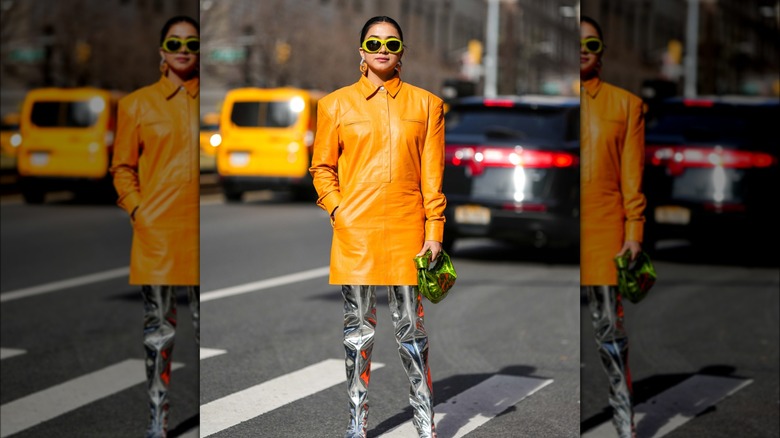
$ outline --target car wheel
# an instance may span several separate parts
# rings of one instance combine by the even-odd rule
[[[240,191],[225,189],[224,191],[223,189],[223,194],[226,200],[231,203],[237,203],[242,201],[244,192]]]

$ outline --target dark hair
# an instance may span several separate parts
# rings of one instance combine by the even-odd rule
[[[166,22],[162,28],[160,36],[160,44],[162,44],[166,36],[170,29],[173,25],[178,23],[185,22],[191,24],[196,30],[199,34],[199,26],[198,22],[189,16],[179,15],[171,18]]]
[[[589,24],[594,27],[597,32],[599,39],[604,40],[602,30],[599,24],[592,18],[588,16],[581,16],[580,21],[582,23],[584,22]]]
[[[375,25],[374,24],[383,22],[388,23],[395,27],[399,34],[399,38],[403,41],[403,33],[401,29],[399,24],[393,19],[387,16],[375,16],[368,20],[363,27],[361,31],[359,44],[362,44],[371,26]]]

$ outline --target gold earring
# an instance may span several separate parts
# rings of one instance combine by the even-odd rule
[[[169,67],[167,63],[164,58],[162,60],[161,58],[159,69],[163,76],[167,75],[167,73],[169,69]]]
[[[395,68],[395,69],[399,74],[401,73],[402,65],[402,61],[401,63],[400,59]]]
[[[361,58],[361,61],[359,67],[361,74],[366,75],[367,75],[368,67],[366,61],[365,63],[365,59]]]

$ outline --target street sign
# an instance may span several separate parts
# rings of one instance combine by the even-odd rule
[[[236,63],[244,60],[246,56],[246,49],[242,47],[223,47],[219,48],[210,49],[208,57],[211,62]]]
[[[13,49],[10,54],[10,59],[14,61],[30,63],[38,62],[44,59],[45,55],[45,50],[41,47],[32,48],[28,47],[29,48],[21,48]]]

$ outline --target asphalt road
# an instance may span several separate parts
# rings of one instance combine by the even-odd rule
[[[202,322],[200,351],[195,344],[185,296],[179,295],[179,323],[171,391],[171,436],[256,437],[308,437],[341,436],[347,417],[341,338],[342,305],[339,287],[326,283],[331,230],[326,214],[311,203],[296,203],[260,191],[241,204],[225,204],[219,195],[202,196],[201,213]],[[124,212],[113,205],[87,203],[54,195],[43,205],[30,207],[7,195],[0,200],[0,317],[2,436],[138,437],[147,422],[141,322],[142,308],[139,289],[126,283],[132,230]],[[610,436],[606,381],[597,356],[585,298],[579,293],[577,255],[504,246],[483,240],[459,240],[452,254],[460,278],[447,300],[425,306],[440,437],[532,437],[605,436]],[[625,306],[640,437],[775,437],[780,433],[779,416],[780,271],[775,261],[753,256],[743,249],[701,250],[668,242],[652,252],[660,279],[645,302]],[[369,436],[399,436],[412,414],[407,401],[408,385],[397,356],[385,291],[378,290],[378,326],[370,394]]]
[[[288,277],[327,266],[332,231],[326,214],[311,203],[290,203],[282,198],[262,198],[240,204],[223,204],[217,199],[203,200],[201,210],[201,273],[203,280],[202,347],[221,352],[201,363],[201,434],[209,437],[311,437],[342,436],[347,420],[346,386],[343,382],[342,303],[339,286],[329,285],[325,269],[312,278]],[[447,299],[437,304],[426,303],[426,327],[430,336],[430,359],[436,404],[457,397],[463,407],[476,406],[467,414],[454,413],[438,421],[440,437],[458,436],[482,416],[487,417],[468,437],[574,437],[579,435],[579,304],[578,269],[573,256],[536,251],[522,251],[484,241],[459,242],[451,257],[460,277]],[[408,402],[408,383],[398,357],[384,288],[378,289],[378,324],[370,391],[369,436],[394,436],[391,430],[412,418]],[[237,285],[284,277],[286,284],[214,299],[207,298]],[[278,383],[291,395],[290,400],[269,402],[266,398],[253,399],[252,388],[266,388]],[[225,425],[226,417],[237,411],[246,410],[245,416]],[[496,413],[490,409],[514,397],[518,398]],[[484,389],[492,382],[504,382],[494,389]]]
[[[780,272],[775,261],[752,256],[746,249],[721,247],[698,249],[683,241],[655,248],[652,253],[659,279],[644,301],[636,304],[624,302],[626,328],[629,338],[629,361],[634,384],[636,411],[648,411],[647,418],[637,422],[638,437],[718,438],[733,437],[755,438],[780,436],[780,418],[778,414],[780,359],[778,346],[780,342]],[[585,295],[581,306],[582,360],[582,424],[585,436],[606,437],[615,433],[594,433],[594,428],[609,420],[608,384],[597,353]]]
[[[126,269],[129,263],[131,228],[125,213],[115,205],[82,203],[54,194],[44,205],[23,205],[16,196],[1,199],[0,298],[2,363],[0,401],[2,408],[0,427],[3,437],[136,437],[142,435],[148,415],[143,361],[145,356],[142,342],[143,306],[139,287],[128,285]],[[179,324],[173,362],[182,366],[171,373],[171,436],[193,436],[197,433],[199,360],[186,298],[179,294]],[[103,273],[104,279],[84,276]],[[70,286],[56,282],[73,280]]]

